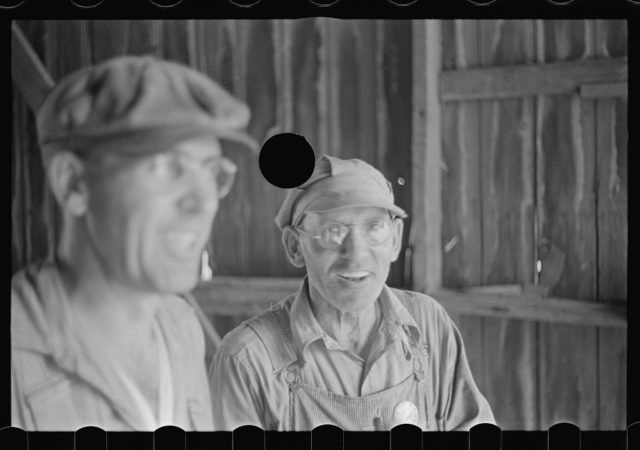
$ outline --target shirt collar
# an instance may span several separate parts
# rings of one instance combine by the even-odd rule
[[[302,358],[308,345],[319,339],[323,339],[328,348],[335,348],[335,341],[325,334],[311,309],[308,277],[305,277],[293,300],[290,311],[291,334],[298,357]],[[378,299],[380,303],[383,319],[383,330],[384,328],[392,339],[398,338],[415,346],[421,341],[421,332],[415,320],[391,289],[385,284]]]
[[[408,342],[411,346],[416,347],[421,340],[421,333],[416,321],[392,290],[385,284],[379,297],[381,307],[383,316],[383,327],[390,333],[392,337],[400,337],[403,341]]]
[[[297,292],[291,307],[290,314],[291,332],[293,341],[298,357],[302,357],[305,349],[312,342],[323,337],[324,333],[313,312],[310,305],[308,277],[305,277],[300,288]]]
[[[48,261],[27,267],[19,276],[21,280],[16,284],[23,285],[28,284],[29,289],[22,285],[22,304],[16,313],[24,315],[18,320],[12,320],[12,325],[19,323],[23,326],[12,328],[12,344],[17,349],[40,353],[50,357],[64,371],[83,380],[102,394],[121,417],[123,421],[133,429],[144,429],[145,427],[127,394],[113,377],[109,376],[112,370],[108,360],[96,354],[95,349],[91,346],[92,334],[83,328],[78,328],[72,317],[66,290],[63,285],[59,269],[55,262]]]

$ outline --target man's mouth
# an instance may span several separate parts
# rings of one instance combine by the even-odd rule
[[[362,281],[368,278],[372,274],[367,271],[353,271],[351,272],[339,272],[337,275],[338,277],[351,282],[357,282]]]
[[[191,253],[196,250],[198,242],[198,236],[195,232],[185,231],[170,231],[165,234],[165,241],[172,252],[178,254]]]

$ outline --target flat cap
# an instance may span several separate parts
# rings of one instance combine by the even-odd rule
[[[350,159],[346,160],[329,156],[322,156],[316,161],[313,173],[309,179],[299,187],[288,190],[287,194],[275,219],[277,226],[282,230],[288,226],[297,226],[307,212],[323,212],[350,207],[377,207],[386,209],[396,216],[404,218],[408,216],[406,212],[395,204],[392,186],[382,173],[361,159]]]
[[[241,131],[249,122],[250,114],[248,107],[206,76],[182,64],[161,60],[148,56],[121,56],[75,72],[63,78],[46,97],[37,114],[38,139],[45,159],[54,151],[64,149],[82,152],[91,149],[101,148],[135,154],[155,153],[185,139],[202,135],[208,135],[242,142],[255,149],[258,145],[249,135]]]

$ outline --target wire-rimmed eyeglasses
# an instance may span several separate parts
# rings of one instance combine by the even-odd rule
[[[325,224],[318,229],[312,231],[303,229],[299,227],[292,227],[298,232],[317,240],[321,246],[327,249],[337,249],[343,244],[352,227],[358,227],[359,234],[363,237],[366,243],[373,246],[380,245],[386,242],[391,235],[392,229],[392,222],[395,218],[387,217],[365,221],[367,222],[346,224],[337,222]]]

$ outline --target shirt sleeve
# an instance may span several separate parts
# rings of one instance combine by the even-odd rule
[[[221,431],[232,431],[238,427],[246,425],[254,425],[265,430],[270,428],[264,419],[264,408],[258,380],[256,374],[252,376],[245,361],[242,361],[240,357],[219,350],[214,357],[209,373],[209,380],[211,391],[213,414],[214,430]]]
[[[467,431],[475,425],[483,423],[495,424],[495,420],[489,404],[485,397],[480,392],[473,378],[468,362],[461,335],[459,331],[451,319],[447,316],[450,328],[450,333],[447,345],[447,372],[445,376],[445,385],[448,389],[447,398],[442,416],[444,420],[444,431]]]

